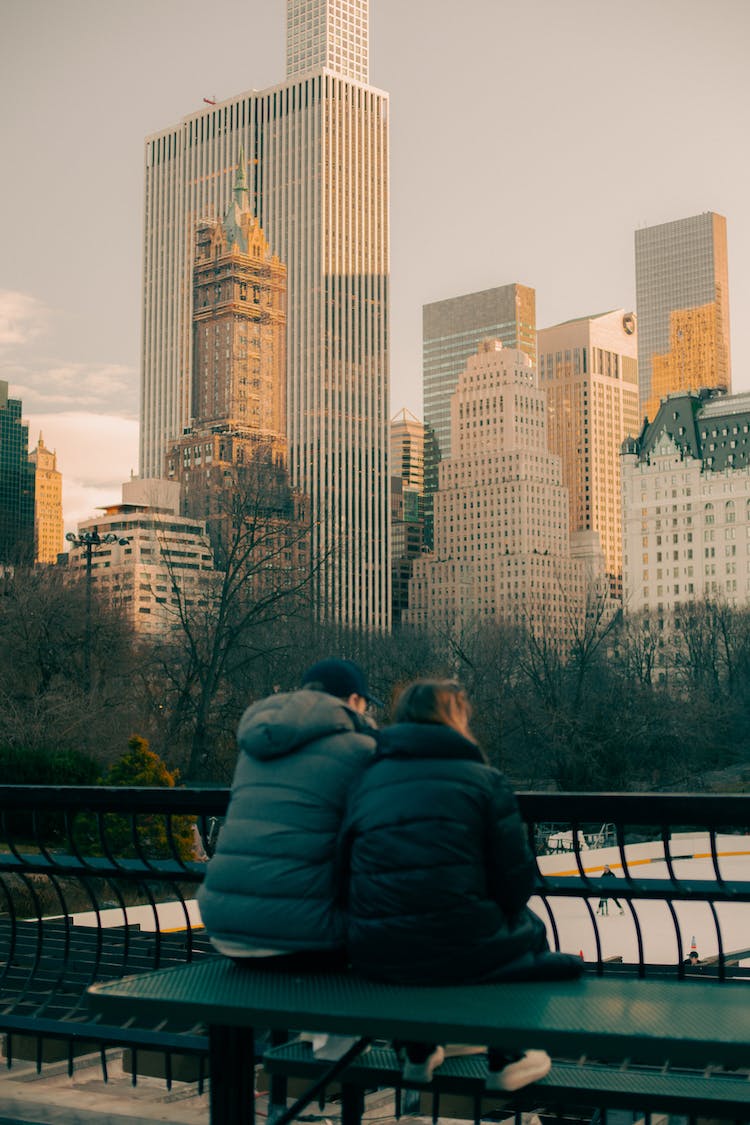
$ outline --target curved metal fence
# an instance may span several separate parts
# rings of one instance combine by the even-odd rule
[[[206,1046],[202,1028],[112,1028],[99,1025],[86,1009],[85,990],[89,983],[182,962],[211,953],[193,901],[228,803],[228,790],[0,786],[0,1031],[6,1032],[6,1058],[11,1061],[23,1037],[33,1037],[39,1066],[46,1038],[63,1040],[70,1064],[81,1045],[148,1047],[203,1056]],[[703,796],[652,794],[520,794],[519,802],[539,864],[538,893],[532,903],[546,919],[554,946],[582,954],[592,972],[731,978],[748,974],[742,963],[750,954],[750,796]]]

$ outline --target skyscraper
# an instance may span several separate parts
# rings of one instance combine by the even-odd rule
[[[224,213],[232,194],[241,152],[245,154],[249,205],[262,226],[271,249],[288,266],[287,423],[292,484],[311,498],[314,557],[319,560],[318,609],[346,624],[370,628],[387,627],[390,619],[389,508],[387,464],[388,436],[388,96],[368,85],[368,0],[287,0],[287,82],[267,91],[245,93],[191,115],[146,141],[141,474],[163,474],[166,442],[181,436],[191,419],[191,285],[194,233],[198,219]]]
[[[707,213],[635,231],[636,302],[638,322],[638,356],[641,417],[655,418],[661,399],[670,393],[710,388],[731,389],[730,337],[726,219],[718,213]]]
[[[432,546],[432,495],[438,487],[437,464],[451,455],[451,399],[467,361],[484,339],[498,339],[506,347],[519,349],[530,357],[532,365],[536,367],[536,329],[535,290],[518,283],[434,302],[423,307],[423,379],[424,419],[427,430],[425,457],[426,526],[425,533],[427,543]]]
[[[404,610],[408,609],[408,591],[414,559],[422,553],[424,524],[423,506],[424,500],[424,463],[425,425],[405,408],[391,420],[391,466],[393,601],[393,623],[400,623]]]
[[[28,456],[35,469],[35,562],[52,564],[56,563],[58,554],[63,551],[62,475],[57,469],[56,452],[47,448],[40,433],[37,446]]]
[[[586,603],[586,565],[571,554],[567,491],[562,482],[560,458],[549,452],[547,437],[547,403],[529,356],[517,349],[504,348],[498,340],[485,340],[468,362],[451,401],[452,453],[439,465],[439,488],[435,496],[435,553],[415,560],[404,621],[426,627],[437,623],[449,627],[500,620],[563,640]]]
[[[569,494],[571,532],[594,532],[598,534],[613,597],[622,595],[622,527],[620,473],[620,445],[626,436],[638,434],[639,418],[636,321],[633,314],[620,310],[564,322],[537,332],[540,386],[547,392],[549,449],[561,457],[564,482]]]
[[[0,379],[0,564],[31,563],[34,557],[34,521],[35,471],[28,455],[28,425],[22,421],[22,400],[9,398],[9,384]]]

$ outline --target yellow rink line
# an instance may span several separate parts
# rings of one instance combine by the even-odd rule
[[[638,859],[628,860],[627,864],[628,868],[655,863],[667,863],[666,857],[662,855]],[[675,862],[696,859],[712,859],[714,855],[710,853],[698,853],[677,856],[673,855],[669,857],[671,862]],[[604,870],[604,866],[609,866],[611,870],[618,869],[622,870],[622,863],[613,862],[608,864],[599,864],[594,867],[583,867],[584,873],[588,875]],[[580,870],[577,868],[572,870],[542,872],[546,876],[576,877],[580,875]],[[725,851],[717,852],[717,858],[745,856],[750,855],[750,850],[741,850],[739,851]]]

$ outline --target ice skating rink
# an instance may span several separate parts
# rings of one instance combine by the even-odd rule
[[[710,903],[678,902],[673,904],[677,926],[666,903],[634,899],[631,910],[625,899],[620,899],[623,915],[610,896],[607,915],[597,916],[598,895],[588,900],[598,930],[603,960],[621,957],[624,962],[639,962],[638,927],[643,947],[643,959],[645,963],[674,964],[688,956],[693,942],[701,959],[714,958],[720,953],[716,927]],[[598,956],[595,926],[583,901],[549,897],[548,901],[555,917],[562,951],[575,953],[582,952],[585,960],[596,960]],[[694,880],[716,880],[708,833],[672,834],[670,841],[670,851],[675,878],[688,884]],[[750,966],[750,903],[717,903],[714,907],[721,931],[724,954],[746,953],[739,963]],[[724,880],[750,882],[750,836],[717,835],[716,844],[720,876]],[[658,842],[626,845],[624,856],[634,879],[670,879],[662,843]],[[581,863],[587,875],[598,877],[607,863],[618,878],[623,877],[621,856],[617,847],[580,850]],[[575,855],[570,851],[539,857],[539,867],[543,874],[579,876]],[[548,915],[539,897],[529,903],[550,927]],[[617,882],[610,880],[608,894],[617,897]]]

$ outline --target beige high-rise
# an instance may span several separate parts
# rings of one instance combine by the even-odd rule
[[[195,228],[198,220],[226,212],[242,151],[245,160],[250,208],[258,218],[271,249],[287,267],[287,425],[292,485],[310,498],[317,610],[344,623],[365,628],[388,628],[390,621],[388,454],[389,365],[388,350],[388,96],[368,85],[368,0],[287,0],[287,81],[271,89],[245,93],[196,112],[146,141],[141,468],[144,477],[161,473],[166,442],[179,438],[191,421],[192,395],[191,285]]]
[[[620,446],[625,437],[639,433],[639,415],[636,320],[633,314],[621,310],[577,319],[537,331],[540,385],[547,395],[550,450],[561,457],[564,482],[569,494],[571,532],[597,532],[613,597],[622,596],[622,532],[620,466]]]
[[[63,551],[62,474],[57,470],[56,453],[45,446],[42,434],[40,432],[37,447],[29,453],[29,460],[35,467],[34,520],[35,540],[35,561],[39,563],[55,564],[59,553]]]
[[[517,349],[504,348],[499,340],[487,340],[468,361],[451,401],[451,457],[441,462],[434,509],[435,553],[415,561],[406,620],[416,626],[470,624],[493,619],[544,631],[557,638],[564,639],[585,598],[585,564],[571,558],[567,491],[562,482],[560,458],[548,451],[546,398],[529,357]]]

